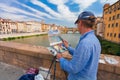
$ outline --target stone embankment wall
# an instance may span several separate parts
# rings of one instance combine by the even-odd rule
[[[45,47],[38,46],[34,46],[25,44],[10,42],[8,42],[0,41],[0,61],[3,62],[13,65],[24,68],[25,69],[33,67],[34,68],[44,67],[45,68],[49,68],[50,64],[51,66],[51,62],[53,58],[53,57]],[[101,55],[101,60],[102,60],[100,64],[99,62],[98,78],[98,80],[120,80],[120,57],[116,56],[106,55]],[[61,69],[58,61],[56,67],[57,68],[56,72],[57,80],[65,80],[66,76],[65,78],[65,74]],[[108,61],[109,62],[105,61],[105,58],[109,58],[109,57],[113,58],[118,61],[115,64],[115,62],[112,58],[111,60],[113,63],[112,64]],[[71,58],[70,55],[67,54],[67,51],[63,56],[69,59]],[[52,69],[51,78],[53,74],[53,68],[52,66]]]

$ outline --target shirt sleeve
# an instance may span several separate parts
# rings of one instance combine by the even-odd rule
[[[68,48],[67,48],[70,54],[73,55],[73,54],[75,50],[75,49],[69,46]]]
[[[69,73],[73,73],[74,74],[80,72],[85,66],[85,64],[86,66],[90,56],[90,49],[87,47],[80,45],[75,51],[73,56],[71,60],[70,61],[64,58],[60,58],[60,64],[61,68]]]

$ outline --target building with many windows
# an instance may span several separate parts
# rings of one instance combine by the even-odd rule
[[[18,21],[17,24],[17,32],[20,33],[26,32],[26,24],[27,23]]]
[[[11,29],[12,34],[13,33],[17,33],[18,31],[17,22],[13,22],[11,21],[10,27]]]
[[[104,34],[104,38],[109,41],[115,42],[116,43],[120,43],[120,0],[117,1],[117,2],[111,5],[109,4],[105,4],[104,7],[103,11],[104,9],[103,14],[103,19],[105,26]]]
[[[96,22],[94,26],[93,25],[93,30],[94,30],[96,35],[102,37],[103,37],[104,33],[104,27],[103,18],[101,17],[97,17],[96,20]]]
[[[51,29],[51,25],[49,24],[47,24],[43,21],[41,21],[41,28],[42,32],[45,32],[50,30]]]
[[[96,35],[103,37],[104,33],[104,27],[103,18],[101,17],[97,17],[96,30]]]
[[[11,33],[11,27],[10,29],[11,20],[9,19],[4,19],[0,18],[0,34],[7,34]]]
[[[64,30],[65,28],[61,26],[57,26],[56,24],[48,24],[44,23],[44,21],[39,22],[35,21],[25,21],[27,22],[21,21],[13,21],[9,19],[4,19],[0,18],[0,34],[6,34],[17,33],[21,33],[30,32],[28,33],[35,32],[46,32],[50,30]]]
[[[27,32],[41,32],[42,31],[41,28],[41,23],[40,22],[32,21],[27,21],[26,24],[27,28]]]

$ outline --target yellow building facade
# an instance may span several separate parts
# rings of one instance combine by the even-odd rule
[[[104,5],[104,7],[103,11],[104,9],[103,14],[103,20],[105,25],[104,34],[104,38],[109,41],[117,43],[120,43],[120,0],[117,1],[117,2],[111,5],[107,4]]]

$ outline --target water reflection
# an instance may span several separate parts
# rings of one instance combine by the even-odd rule
[[[37,36],[28,38],[18,39],[12,40],[12,42],[17,42],[26,44],[37,45],[48,47],[49,45],[48,35],[45,35],[41,36]],[[80,36],[80,34],[76,33],[78,34],[61,34],[61,37],[66,40],[70,43],[72,47],[75,47],[79,40]]]

